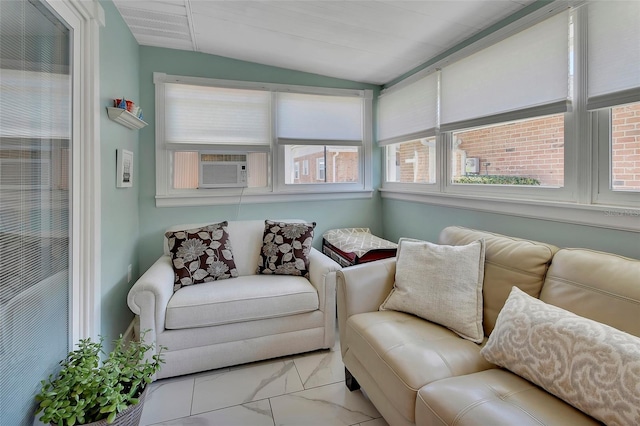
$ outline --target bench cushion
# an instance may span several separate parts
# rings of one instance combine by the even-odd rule
[[[419,389],[430,382],[453,376],[472,373],[494,367],[479,354],[480,346],[468,340],[460,338],[457,334],[444,327],[409,314],[393,311],[359,313],[349,318],[346,332],[349,345],[345,358],[355,357],[367,371],[374,372],[373,377],[378,386],[393,405],[409,422],[414,422],[416,396]]]
[[[319,306],[318,294],[315,288],[306,278],[293,276],[282,276],[253,275],[184,287],[174,294],[167,305],[165,325],[167,329],[181,329],[219,325],[291,315],[317,310]]]

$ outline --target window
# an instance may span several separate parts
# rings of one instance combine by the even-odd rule
[[[163,206],[212,204],[234,202],[241,191],[236,188],[242,187],[243,200],[263,200],[268,196],[308,192],[322,193],[326,199],[336,192],[351,192],[354,197],[371,195],[371,124],[372,92],[362,90],[330,89],[171,76],[155,72],[157,121],[156,126],[156,205]],[[246,160],[246,184],[217,183],[217,173],[208,174],[207,182],[200,182],[204,154],[221,155],[227,158],[240,155]],[[217,162],[206,170],[217,172]],[[321,158],[322,172],[317,161]],[[309,170],[312,164],[317,170]]]
[[[640,207],[640,73],[637,68],[640,61],[640,30],[637,23],[640,18],[640,4],[636,2],[611,2],[611,4],[589,3],[587,18],[589,31],[588,56],[589,78],[587,84],[587,108],[595,114],[597,130],[594,135],[597,151],[594,166],[598,171],[597,184],[594,189],[593,199],[598,203]]]
[[[640,103],[635,103],[611,108],[610,117],[611,126],[610,151],[610,185],[612,190],[617,191],[640,191]]]
[[[321,182],[326,182],[325,163],[324,153],[323,156],[319,158],[316,159],[317,180]]]
[[[378,105],[378,137],[385,154],[382,196],[486,211],[638,231],[640,222],[640,154],[640,25],[640,2],[589,2],[568,9],[559,1],[536,11],[430,65],[414,75],[382,91]],[[417,144],[432,136],[435,148],[428,151]]]
[[[438,170],[436,140],[435,136],[437,115],[438,73],[433,73],[413,81],[409,81],[392,91],[383,94],[379,99],[378,112],[378,129],[379,145],[385,148],[385,186],[401,185],[407,183],[435,184]]]
[[[432,184],[436,182],[436,166],[435,137],[412,140],[412,141],[393,144],[386,146],[386,156],[387,160],[386,171],[386,181],[400,183],[425,183]]]
[[[557,12],[552,16],[461,59],[446,61],[444,66],[430,70],[383,92],[379,102],[378,132],[381,146],[385,146],[385,189],[477,195],[501,194],[509,196],[526,189],[526,197],[544,199],[559,199],[572,189],[565,188],[567,152],[565,144],[565,115],[571,106],[569,52],[571,29],[569,12]],[[439,153],[439,146],[448,148]],[[420,187],[406,186],[419,183]]]
[[[444,191],[465,194],[504,194],[507,186],[512,194],[525,190],[527,198],[556,199],[566,195],[559,190],[565,187],[565,174],[564,115],[569,109],[569,13],[565,12],[556,15],[493,45],[443,68],[441,72],[441,120],[440,129],[450,141],[448,154],[449,170]],[[537,192],[530,191],[534,186]]]
[[[597,148],[597,153],[594,164],[598,171],[598,184],[595,189],[594,198],[596,202],[607,204],[618,204],[635,207],[640,207],[640,102],[636,102],[604,109],[597,112],[597,130],[596,134]]]
[[[284,186],[295,184],[352,185],[359,185],[360,177],[364,129],[362,119],[364,112],[364,105],[360,98],[340,96],[324,96],[313,94],[279,93],[277,97],[277,139],[281,154],[284,158],[285,170]],[[301,161],[305,162],[315,161],[316,167],[315,180],[306,175],[303,179],[289,179],[285,169],[295,167]]]
[[[486,184],[519,185],[550,187],[564,187],[564,114],[554,115],[452,132],[451,171],[451,183],[456,184]]]

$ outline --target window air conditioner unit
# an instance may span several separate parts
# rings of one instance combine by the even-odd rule
[[[199,188],[206,188],[247,187],[247,154],[225,154],[214,152],[199,152]]]

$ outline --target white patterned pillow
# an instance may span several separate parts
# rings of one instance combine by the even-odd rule
[[[601,323],[579,316],[560,308],[545,303],[513,287],[509,297],[499,315],[494,329],[481,353],[488,361],[506,368],[537,385],[591,416],[609,425],[640,425],[640,338]]]
[[[482,289],[484,274],[485,245],[483,240],[477,240],[467,245],[457,246],[440,245],[427,242],[402,238],[399,242],[396,266],[395,282],[392,291],[380,307],[380,310],[394,310],[412,314],[447,327],[462,337],[479,344],[485,339],[482,324],[483,316],[483,306]]]

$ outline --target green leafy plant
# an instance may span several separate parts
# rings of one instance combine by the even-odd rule
[[[112,424],[117,415],[131,405],[139,403],[139,397],[147,385],[152,382],[152,377],[159,369],[162,362],[161,355],[163,348],[149,360],[145,359],[145,353],[150,350],[154,352],[154,345],[144,343],[143,335],[140,342],[136,341],[125,343],[121,335],[114,343],[114,348],[108,355],[103,350],[103,337],[97,343],[87,339],[80,340],[77,348],[69,353],[66,358],[60,362],[61,368],[57,375],[51,375],[47,380],[43,380],[41,391],[35,396],[39,404],[36,414],[42,412],[40,421],[61,426],[81,425],[105,419]],[[105,360],[101,363],[102,355],[107,355]]]
[[[466,184],[488,184],[511,185],[522,185],[539,186],[540,184],[539,180],[530,177],[516,176],[492,175],[469,175],[465,176],[460,176],[453,179],[453,183]]]

